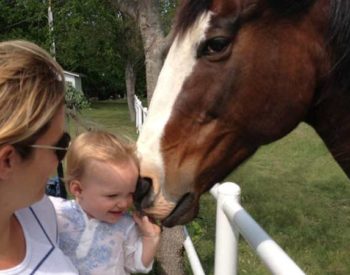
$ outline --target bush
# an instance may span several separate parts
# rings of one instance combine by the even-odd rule
[[[77,89],[70,85],[67,85],[66,90],[65,97],[66,107],[71,110],[79,111],[90,106],[90,102],[88,100],[85,96],[82,90],[77,90]]]

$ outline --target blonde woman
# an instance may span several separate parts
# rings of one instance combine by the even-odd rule
[[[151,222],[146,216],[142,217],[136,214],[132,216],[127,213],[132,204],[132,198],[138,178],[138,161],[135,154],[134,146],[109,133],[102,131],[82,133],[72,143],[67,155],[67,181],[70,191],[76,200],[64,200],[52,197],[57,213],[59,237],[59,245],[63,252],[70,258],[81,274],[96,274],[123,275],[138,272],[146,273],[151,270],[154,256],[157,249],[160,237],[160,230],[159,226]]]
[[[47,197],[44,196],[45,186],[50,176],[54,173],[55,169],[64,156],[69,141],[68,135],[64,133],[64,77],[62,69],[44,50],[32,43],[23,41],[0,42],[0,210],[0,274],[77,274],[76,270],[70,261],[56,245],[57,235],[57,227],[54,209]]]

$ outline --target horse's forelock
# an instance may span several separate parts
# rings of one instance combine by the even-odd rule
[[[175,28],[175,33],[182,34],[191,27],[200,15],[205,12],[213,8],[216,8],[212,6],[225,6],[225,9],[229,8],[230,6],[243,5],[245,0],[231,0],[227,1],[223,0],[183,0],[178,10],[176,23]],[[293,15],[301,13],[307,10],[314,4],[316,0],[267,0],[268,5],[279,14],[283,16]],[[222,10],[221,12],[230,12],[228,11]]]
[[[188,29],[192,26],[199,16],[209,9],[212,2],[212,0],[185,0],[183,1],[182,1],[181,5],[177,14],[176,27],[176,33],[182,34]]]

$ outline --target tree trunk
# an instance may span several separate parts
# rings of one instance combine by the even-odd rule
[[[126,65],[125,72],[125,77],[127,93],[127,98],[129,113],[130,119],[133,123],[135,120],[135,109],[134,104],[135,88],[136,76],[134,68],[130,60],[128,60]]]
[[[157,7],[158,1],[152,0],[143,0],[139,2],[139,11],[138,22],[142,38],[145,56],[146,69],[147,83],[147,95],[148,103],[150,103],[153,93],[157,83],[158,77],[162,67],[162,62],[164,43],[164,34],[161,28],[159,14]]]
[[[149,104],[152,97],[162,65],[164,48],[166,39],[164,36],[160,22],[159,4],[159,0],[109,0],[112,5],[118,10],[130,16],[138,24],[142,39],[145,57],[147,90],[147,99]]]
[[[172,228],[163,228],[163,230],[161,238],[160,247],[157,254],[157,261],[160,263],[157,267],[157,274],[162,275],[185,275],[184,264],[184,246],[183,248],[184,237],[183,226],[176,226]]]

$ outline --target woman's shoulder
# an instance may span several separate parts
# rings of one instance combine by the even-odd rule
[[[26,234],[36,239],[38,236],[37,232],[43,232],[52,242],[56,242],[57,238],[57,222],[54,208],[50,201],[45,194],[42,199],[28,207],[16,211],[16,215],[20,222]]]
[[[57,226],[54,209],[49,199],[45,195],[40,201],[26,208],[20,209],[15,213],[22,227],[26,242],[26,256],[24,261],[19,265],[9,270],[4,273],[0,272],[0,274],[27,274],[29,270],[35,270],[35,274],[52,274],[56,272],[63,274],[77,274],[77,273],[70,261],[64,256],[61,250],[57,249]]]
[[[22,209],[18,211],[25,223],[27,223],[26,221],[34,220],[34,221],[42,226],[52,238],[56,239],[57,229],[57,225],[55,211],[52,204],[45,194],[42,199],[36,203],[35,203],[27,208]]]
[[[40,212],[45,212],[49,211],[51,212],[49,213],[54,215],[54,209],[51,202],[50,201],[47,195],[44,195],[42,199],[39,201],[31,205],[30,208],[31,208],[36,211],[42,213]]]

